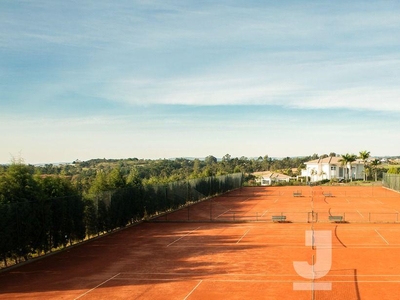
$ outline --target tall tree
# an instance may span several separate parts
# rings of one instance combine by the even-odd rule
[[[96,194],[102,191],[106,191],[110,189],[108,184],[107,177],[104,171],[102,170],[98,170],[95,180],[93,181],[89,190],[89,193],[94,194]]]
[[[375,159],[371,161],[370,165],[372,169],[374,172],[375,181],[377,181],[377,170],[380,163],[380,160],[376,159]]]
[[[108,188],[111,189],[116,189],[125,187],[126,185],[124,177],[123,178],[121,167],[117,166],[119,167],[114,168],[108,175]]]
[[[360,151],[359,154],[359,158],[363,161],[364,167],[364,181],[368,180],[367,179],[367,171],[366,173],[365,169],[366,171],[367,161],[370,156],[370,152],[365,150],[364,151]]]
[[[16,261],[22,257],[26,259],[32,247],[34,240],[33,236],[36,231],[35,224],[36,215],[35,215],[41,193],[40,188],[33,175],[34,171],[31,166],[26,165],[21,161],[13,161],[4,175],[0,177],[0,203],[5,205],[2,210],[7,212],[7,218],[9,222],[8,227],[9,230],[6,234],[6,239],[8,243],[7,247],[9,256],[14,256]]]
[[[347,153],[348,154],[342,155],[342,156],[340,160],[339,160],[342,164],[342,165],[346,167],[347,179],[350,177],[350,181],[352,181],[351,166],[351,165],[355,160],[356,162],[357,157],[355,154],[351,154]]]

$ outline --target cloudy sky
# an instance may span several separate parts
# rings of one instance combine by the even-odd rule
[[[288,1],[236,0],[229,1],[109,0],[1,0],[0,8],[0,163],[8,163],[12,158],[21,156],[28,163],[70,162],[76,159],[85,160],[93,158],[156,158],[222,156],[228,153],[234,157],[270,156],[274,157],[299,156],[335,152],[339,154],[369,150],[373,156],[400,155],[400,1]]]

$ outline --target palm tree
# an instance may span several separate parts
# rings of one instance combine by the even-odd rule
[[[311,180],[313,177],[313,176],[317,175],[317,171],[314,169],[312,169],[310,174],[311,176]]]
[[[344,167],[345,165],[347,170],[348,168],[347,174],[349,178],[350,175],[350,179],[352,182],[351,170],[351,163],[355,161],[356,161],[357,157],[355,154],[350,154],[346,153],[348,154],[343,155],[339,161],[341,162]]]
[[[322,169],[319,174],[319,175],[322,179],[322,180],[326,179],[324,178],[326,174]]]
[[[364,151],[360,151],[359,154],[359,158],[363,161],[364,165],[364,181],[368,180],[367,179],[367,173],[365,172],[368,158],[370,157],[370,152],[365,150]]]
[[[380,160],[376,159],[374,159],[370,164],[372,169],[374,170],[375,180],[376,182],[377,180],[377,167],[380,163]]]

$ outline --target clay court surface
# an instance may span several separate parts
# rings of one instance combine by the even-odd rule
[[[353,187],[335,186],[331,187],[274,187],[244,188],[161,217],[153,222],[145,222],[36,261],[0,273],[0,299],[216,299],[398,299],[400,287],[400,225],[398,214],[400,210],[400,194],[380,187]],[[306,232],[330,232],[332,255],[330,268],[322,278],[309,279],[299,276],[294,267],[294,262],[306,262],[311,265],[313,256],[318,263],[318,249],[306,244]],[[286,223],[271,222],[271,218],[276,215],[283,215],[288,218]],[[328,218],[333,215],[344,216],[344,223],[333,223]],[[296,290],[296,283],[314,289]],[[329,284],[330,290],[319,289],[320,284]]]

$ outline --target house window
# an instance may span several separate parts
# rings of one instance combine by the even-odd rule
[[[331,166],[331,170],[336,170],[336,166]]]

